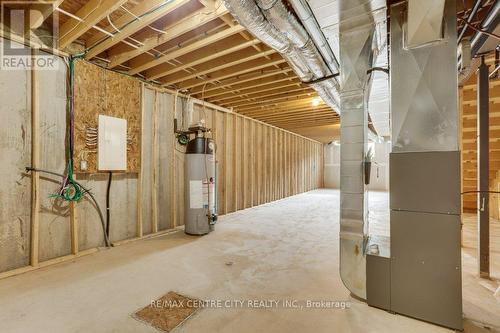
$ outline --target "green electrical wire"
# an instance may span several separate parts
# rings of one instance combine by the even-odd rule
[[[73,102],[74,86],[74,66],[75,60],[83,58],[84,54],[70,57],[69,62],[69,96],[67,104],[68,115],[70,120],[69,122],[68,131],[67,160],[67,175],[58,194],[54,194],[50,196],[60,198],[66,201],[77,202],[81,200],[85,194],[84,190],[82,188],[76,181],[73,174],[73,142],[74,134],[73,130],[74,126]]]
[[[182,145],[187,145],[189,141],[189,139],[187,135],[185,134],[179,134],[177,137],[178,143]]]

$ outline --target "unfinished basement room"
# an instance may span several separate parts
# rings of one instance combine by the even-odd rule
[[[500,0],[0,0],[0,333],[398,333],[500,333]]]

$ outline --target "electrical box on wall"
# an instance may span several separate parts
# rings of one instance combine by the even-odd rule
[[[127,167],[127,120],[125,119],[99,115],[98,120],[98,170],[103,171],[126,171]]]

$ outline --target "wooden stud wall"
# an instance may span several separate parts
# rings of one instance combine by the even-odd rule
[[[194,121],[204,119],[208,127],[212,128],[212,136],[216,143],[216,152],[218,183],[217,200],[219,214],[222,215],[287,197],[296,194],[312,190],[321,187],[323,178],[321,164],[323,151],[323,145],[319,142],[230,111],[216,110],[205,106],[205,111],[201,105],[195,107]],[[183,224],[183,221],[176,221],[177,225]]]
[[[475,75],[460,90],[461,128],[462,174],[462,191],[475,191],[477,187],[477,88]],[[490,190],[495,191],[499,191],[500,183],[500,79],[490,81],[490,111],[490,145],[489,149],[490,163]],[[477,207],[476,193],[462,195],[462,204],[464,212],[476,212]],[[500,213],[499,196],[493,193],[490,197],[490,212],[493,217],[500,218]]]

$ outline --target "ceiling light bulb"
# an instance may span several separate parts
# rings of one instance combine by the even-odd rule
[[[316,98],[312,100],[312,104],[314,107],[319,106],[319,105],[321,102],[322,101],[321,98]]]

